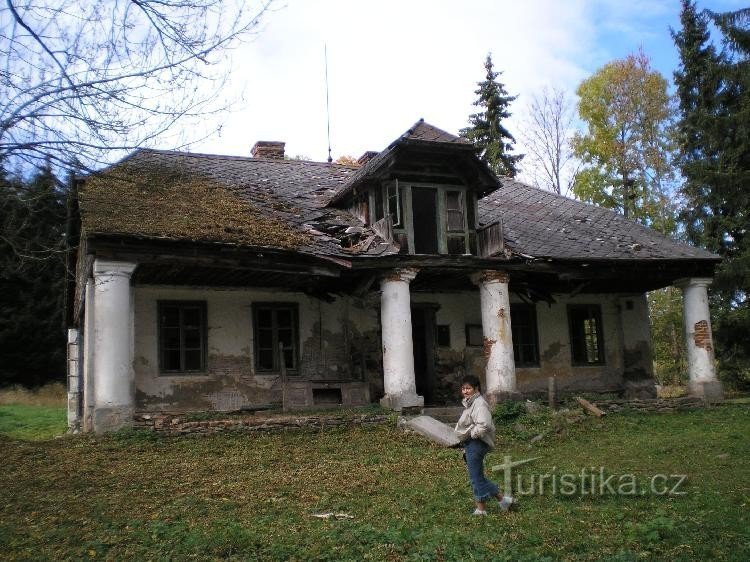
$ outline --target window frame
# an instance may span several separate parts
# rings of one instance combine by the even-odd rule
[[[159,374],[167,376],[184,374],[193,375],[207,374],[207,353],[208,349],[207,342],[208,333],[207,316],[207,304],[205,300],[165,300],[157,300],[157,346]],[[197,308],[200,312],[200,365],[198,369],[186,369],[185,349],[185,340],[183,320],[183,311],[188,308]],[[169,307],[177,307],[179,311],[179,339],[180,369],[167,369],[165,365],[166,339],[163,331],[170,326],[163,326],[162,319],[163,311]]]
[[[513,341],[514,363],[517,368],[531,368],[540,367],[540,353],[538,331],[538,324],[536,306],[532,303],[512,303],[510,306],[512,339]],[[521,317],[521,311],[529,315],[530,323],[528,327],[529,332],[523,332],[519,327],[518,322]],[[521,361],[519,352],[522,346],[526,348],[532,348],[533,360],[529,361]],[[522,333],[524,341],[519,340]],[[531,339],[530,343],[524,340]],[[514,325],[514,318],[516,321]]]
[[[295,302],[274,302],[254,302],[251,306],[253,336],[253,366],[256,374],[279,374],[281,370],[278,352],[278,329],[276,315],[279,310],[287,310],[291,311],[292,347],[293,363],[292,367],[286,367],[286,373],[291,376],[296,376],[300,374],[300,361],[299,322],[299,305]],[[258,313],[262,310],[272,310],[272,316],[272,356],[273,366],[269,369],[260,366],[260,343],[259,339],[260,329],[258,323]]]
[[[572,366],[597,366],[606,364],[606,356],[604,344],[604,329],[602,317],[602,308],[601,304],[569,304],[567,307],[571,360]],[[596,329],[596,346],[597,358],[593,361],[588,360],[588,349],[587,340],[590,336],[585,333],[586,327],[582,324],[579,328],[573,323],[578,320],[574,316],[576,312],[580,312],[584,310],[587,314],[587,320],[594,320],[594,324]]]

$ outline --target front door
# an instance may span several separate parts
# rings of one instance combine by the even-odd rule
[[[435,347],[435,309],[431,307],[416,306],[411,309],[413,350],[414,356],[415,378],[417,394],[423,396],[426,405],[433,403],[435,386],[435,363],[434,359]]]

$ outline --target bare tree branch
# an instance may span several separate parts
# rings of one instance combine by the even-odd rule
[[[575,114],[574,106],[563,90],[545,88],[539,94],[532,97],[527,107],[528,116],[523,131],[522,139],[527,149],[527,156],[523,164],[524,172],[530,177],[536,186],[564,195],[569,194],[578,165],[571,148],[570,143],[573,134]]]
[[[137,0],[6,0],[0,8],[0,160],[8,167],[70,166],[73,162],[90,169],[113,159],[107,153],[126,151],[163,138],[177,120],[201,117],[227,109],[221,94],[227,78],[220,54],[252,35],[271,0]]]

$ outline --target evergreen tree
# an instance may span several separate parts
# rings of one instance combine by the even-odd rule
[[[750,384],[750,340],[746,337],[750,329],[750,129],[750,40],[748,10],[725,14],[698,13],[693,1],[682,0],[681,30],[672,34],[680,56],[680,67],[675,74],[680,113],[678,125],[679,164],[684,180],[683,192],[685,207],[681,214],[689,240],[717,253],[724,259],[717,271],[712,290],[712,301],[715,315],[714,332],[722,377],[736,384]],[[720,52],[711,44],[708,25],[712,20],[724,37],[725,48]]]
[[[66,216],[62,186],[47,166],[27,181],[9,177],[2,169],[0,192],[0,310],[0,348],[3,360],[0,364],[0,386],[8,384],[38,385],[51,380],[65,380],[64,290],[65,276],[64,232]]]
[[[509,109],[511,103],[515,100],[517,96],[510,96],[504,85],[496,79],[502,73],[493,71],[493,62],[489,53],[485,62],[486,75],[485,80],[478,83],[479,88],[474,92],[480,97],[473,103],[482,110],[470,116],[469,121],[470,125],[460,131],[460,134],[475,145],[479,151],[480,156],[497,175],[514,177],[517,173],[516,165],[524,155],[511,154],[514,147],[515,139],[504,125],[504,121],[511,116]]]

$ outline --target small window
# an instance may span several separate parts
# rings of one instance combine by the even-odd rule
[[[206,370],[206,303],[202,301],[158,301],[159,362],[160,371],[165,373],[188,372],[201,372]]]
[[[402,200],[399,187],[398,180],[387,183],[387,197],[388,211],[392,218],[393,224],[394,227],[401,226]]]
[[[291,372],[296,372],[298,364],[298,328],[297,305],[292,303],[254,303],[253,308],[255,366],[257,371],[277,372],[281,371],[281,355],[283,354],[285,368]]]
[[[479,347],[483,346],[483,332],[481,324],[466,324],[466,347]]]
[[[568,310],[572,361],[574,365],[581,365],[604,364],[603,332],[601,314],[601,307],[597,305],[569,305]]]
[[[453,232],[465,230],[464,221],[464,210],[463,193],[460,191],[452,191],[448,190],[446,196],[447,230]]]
[[[526,304],[511,304],[511,327],[513,343],[514,360],[516,367],[534,367],[539,366],[539,354],[538,337],[535,306]]]
[[[450,347],[450,325],[436,325],[436,335],[437,343],[438,347]]]

